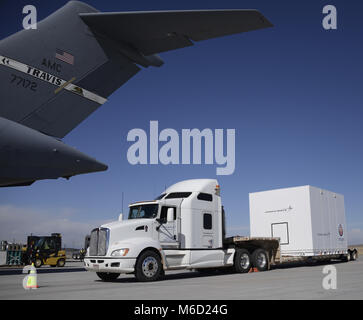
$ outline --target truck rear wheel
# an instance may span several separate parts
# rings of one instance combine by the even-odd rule
[[[102,280],[105,281],[111,281],[116,280],[119,276],[121,274],[117,273],[113,273],[101,272],[96,272],[97,276]]]
[[[146,282],[149,281],[155,281],[160,279],[163,274],[163,269],[160,257],[155,251],[147,250],[138,257],[135,267],[135,275],[138,281]]]
[[[250,269],[252,264],[251,262],[251,258],[249,252],[245,249],[236,249],[236,251],[234,261],[234,268],[236,272],[241,273],[247,273]]]
[[[258,271],[267,271],[269,268],[269,260],[268,253],[263,249],[257,249],[253,252],[252,257],[252,263],[255,268],[257,268]]]

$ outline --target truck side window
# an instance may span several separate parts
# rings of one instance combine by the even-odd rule
[[[163,206],[161,209],[160,219],[165,223],[167,222],[167,212],[169,208],[173,208],[174,210],[174,220],[176,220],[176,208],[174,207]]]
[[[208,230],[212,229],[212,215],[207,213],[206,212],[203,216],[203,228]]]
[[[201,200],[208,201],[212,202],[213,200],[213,198],[211,194],[205,193],[199,193],[197,197],[197,199]]]
[[[193,192],[173,192],[175,193],[170,193],[164,198],[166,199],[170,199],[185,198],[189,197],[192,193]]]

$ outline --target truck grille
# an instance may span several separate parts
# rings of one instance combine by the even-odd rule
[[[107,252],[109,239],[109,229],[105,228],[96,228],[98,229],[94,229],[91,233],[90,242],[90,250],[89,252],[90,256],[105,256]]]

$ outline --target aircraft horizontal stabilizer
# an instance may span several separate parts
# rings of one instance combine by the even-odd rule
[[[273,26],[258,10],[193,10],[191,11],[152,11],[104,13],[81,13],[80,16],[90,29],[121,43],[126,43],[140,51],[145,55],[150,55],[171,50],[193,45],[193,41],[199,41],[239,33],[271,27]]]

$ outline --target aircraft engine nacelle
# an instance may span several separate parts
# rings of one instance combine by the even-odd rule
[[[61,177],[67,178],[79,174],[107,170],[107,166],[69,146],[63,143],[62,141],[20,124],[0,117],[0,187],[9,186],[29,185],[36,180],[45,179],[55,179]]]

